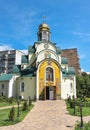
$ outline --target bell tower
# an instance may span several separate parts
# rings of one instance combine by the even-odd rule
[[[43,22],[40,26],[39,24],[38,30],[38,34],[37,32],[38,37],[38,41],[50,41],[50,29],[48,25],[44,23]]]

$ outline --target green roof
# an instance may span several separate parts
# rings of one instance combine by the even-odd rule
[[[31,54],[35,53],[35,48],[33,46],[29,46],[28,49],[29,54]]]
[[[71,74],[75,74],[75,70],[74,67],[68,67],[68,73]]]
[[[62,68],[62,76],[65,78],[67,78],[71,76],[71,75],[75,75],[75,69],[72,67],[68,67],[68,70],[67,70],[64,68]]]
[[[20,76],[22,77],[31,77],[35,75],[33,74],[26,74],[24,75]]]
[[[13,68],[12,73],[19,74],[20,74],[21,69],[21,65],[14,65]]]
[[[21,71],[21,75],[23,76],[27,75],[26,76],[28,75],[29,76],[33,75],[31,76],[35,75],[34,72],[36,72],[36,67],[34,67],[28,66],[28,67]]]
[[[68,73],[66,69],[64,68],[62,68],[62,73]]]
[[[61,64],[68,64],[68,59],[66,57],[62,57],[61,60]]]
[[[0,76],[0,81],[9,81],[13,76],[13,74],[4,74]]]
[[[61,54],[61,50],[58,46],[56,49],[57,54]]]
[[[21,63],[28,63],[28,56],[26,55],[22,55]]]

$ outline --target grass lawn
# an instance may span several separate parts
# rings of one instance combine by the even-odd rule
[[[86,123],[84,123],[84,125],[81,129],[80,124],[77,124],[77,125],[74,130],[90,130],[90,122]]]
[[[5,126],[15,124],[23,120],[28,113],[34,106],[35,105],[30,105],[32,106],[28,107],[28,110],[24,111],[23,112],[21,107],[20,110],[20,115],[21,116],[17,117],[17,108],[15,108],[15,117],[14,121],[9,121],[8,114],[9,116],[10,109],[6,109],[0,110],[0,126]]]
[[[83,107],[82,110],[82,115],[85,116],[89,116],[90,114],[90,107]],[[78,106],[76,106],[76,115],[75,113],[76,116],[80,116],[80,110]],[[74,115],[74,110],[73,108],[67,108],[69,112],[70,115]]]
[[[90,107],[82,107],[82,115],[85,116],[89,116],[90,114]],[[70,115],[74,115],[74,108],[70,108],[69,104],[66,102],[67,106],[67,109]],[[76,112],[75,116],[80,116],[80,107],[78,106],[75,107],[76,109],[75,108]]]

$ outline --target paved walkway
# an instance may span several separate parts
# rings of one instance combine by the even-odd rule
[[[60,100],[50,101],[51,100],[47,101],[37,101],[35,104],[35,106],[22,122],[15,125],[8,126],[4,127],[0,127],[0,130],[73,130],[75,122],[81,118],[78,117],[70,116],[66,110],[66,106],[64,101]],[[89,121],[90,119],[90,115],[89,117],[85,117],[84,120],[85,121]]]
[[[0,107],[0,110],[5,109],[11,108],[14,107],[18,107],[18,105],[12,105],[10,106]],[[21,106],[20,104],[19,106]]]

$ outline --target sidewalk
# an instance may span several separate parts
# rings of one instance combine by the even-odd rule
[[[18,107],[18,105],[12,105],[10,106],[0,107],[0,110],[5,109],[11,108],[14,107]],[[19,106],[21,106],[20,104]]]
[[[75,123],[80,120],[80,117],[77,117],[69,115],[66,109],[66,106],[64,101],[62,100],[53,100],[49,101],[48,100],[44,101],[37,101],[35,104],[35,106],[22,122],[15,125],[8,126],[2,127],[0,127],[0,130],[73,130]],[[84,118],[84,121],[90,121],[90,116]]]

